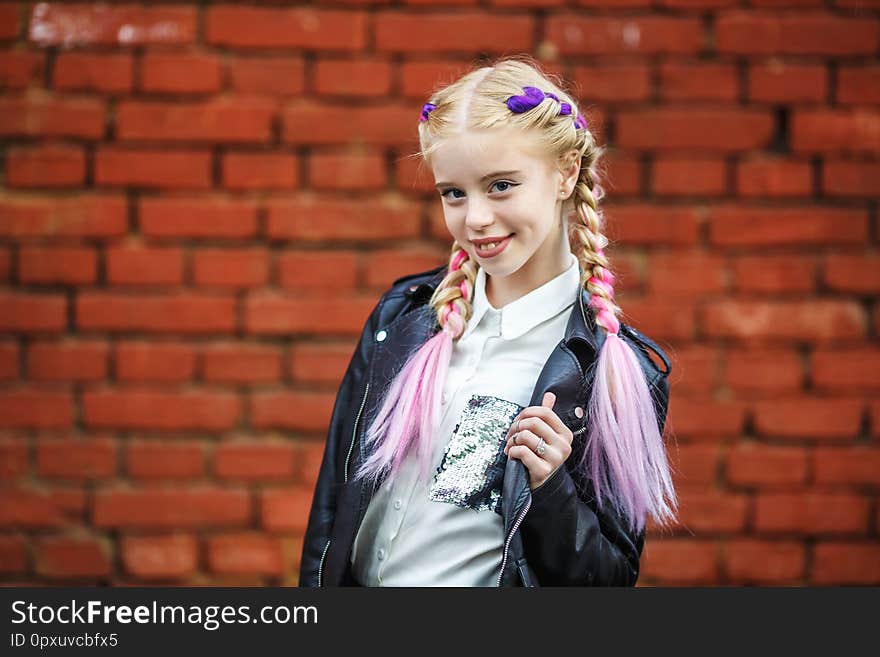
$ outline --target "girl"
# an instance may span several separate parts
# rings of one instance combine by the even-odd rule
[[[439,586],[635,585],[648,515],[661,525],[675,520],[676,500],[662,436],[668,399],[669,360],[655,343],[620,321],[602,227],[596,169],[601,152],[573,100],[532,62],[513,57],[473,71],[436,93],[423,108],[419,125],[421,155],[432,169],[452,243],[449,265],[396,280],[371,314],[338,392],[303,546],[300,585]],[[661,371],[647,353],[652,348],[666,365]]]

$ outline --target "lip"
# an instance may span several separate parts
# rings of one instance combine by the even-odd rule
[[[512,234],[500,240],[496,240],[496,247],[489,251],[482,250],[481,248],[475,248],[476,255],[480,258],[491,258],[500,254],[506,247],[513,235]],[[494,240],[490,239],[481,239],[478,241],[472,241],[476,247],[481,243],[490,242]]]

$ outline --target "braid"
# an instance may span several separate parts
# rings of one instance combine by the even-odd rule
[[[597,160],[602,155],[602,149],[592,143],[584,154],[579,178],[574,188],[574,198],[576,213],[581,220],[574,225],[572,229],[576,237],[576,242],[579,247],[576,254],[581,265],[582,275],[581,285],[590,292],[590,306],[597,310],[596,322],[608,332],[618,334],[620,321],[616,317],[622,311],[614,302],[614,276],[603,248],[608,245],[608,238],[602,234],[602,216],[597,203],[602,195],[594,168]]]
[[[452,247],[448,272],[434,293],[430,302],[436,313],[438,324],[452,336],[453,340],[458,340],[463,333],[472,312],[473,291],[476,278],[477,265],[469,258],[467,251],[460,246],[458,242],[454,241]]]

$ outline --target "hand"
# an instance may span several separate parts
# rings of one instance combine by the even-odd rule
[[[527,467],[530,477],[530,489],[534,490],[548,479],[564,462],[569,456],[572,450],[573,434],[552,409],[557,397],[553,392],[546,392],[543,398],[541,406],[531,406],[524,409],[511,424],[506,437],[507,442],[504,451],[510,458],[517,458]],[[544,442],[544,453],[540,457],[536,452],[541,438]]]

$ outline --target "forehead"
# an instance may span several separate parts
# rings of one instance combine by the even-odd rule
[[[508,128],[497,128],[489,130],[469,131],[441,140],[431,156],[431,165],[436,180],[463,182],[469,180],[477,181],[488,172],[500,170],[533,170],[547,167],[547,163],[541,153],[536,139],[520,130]]]

